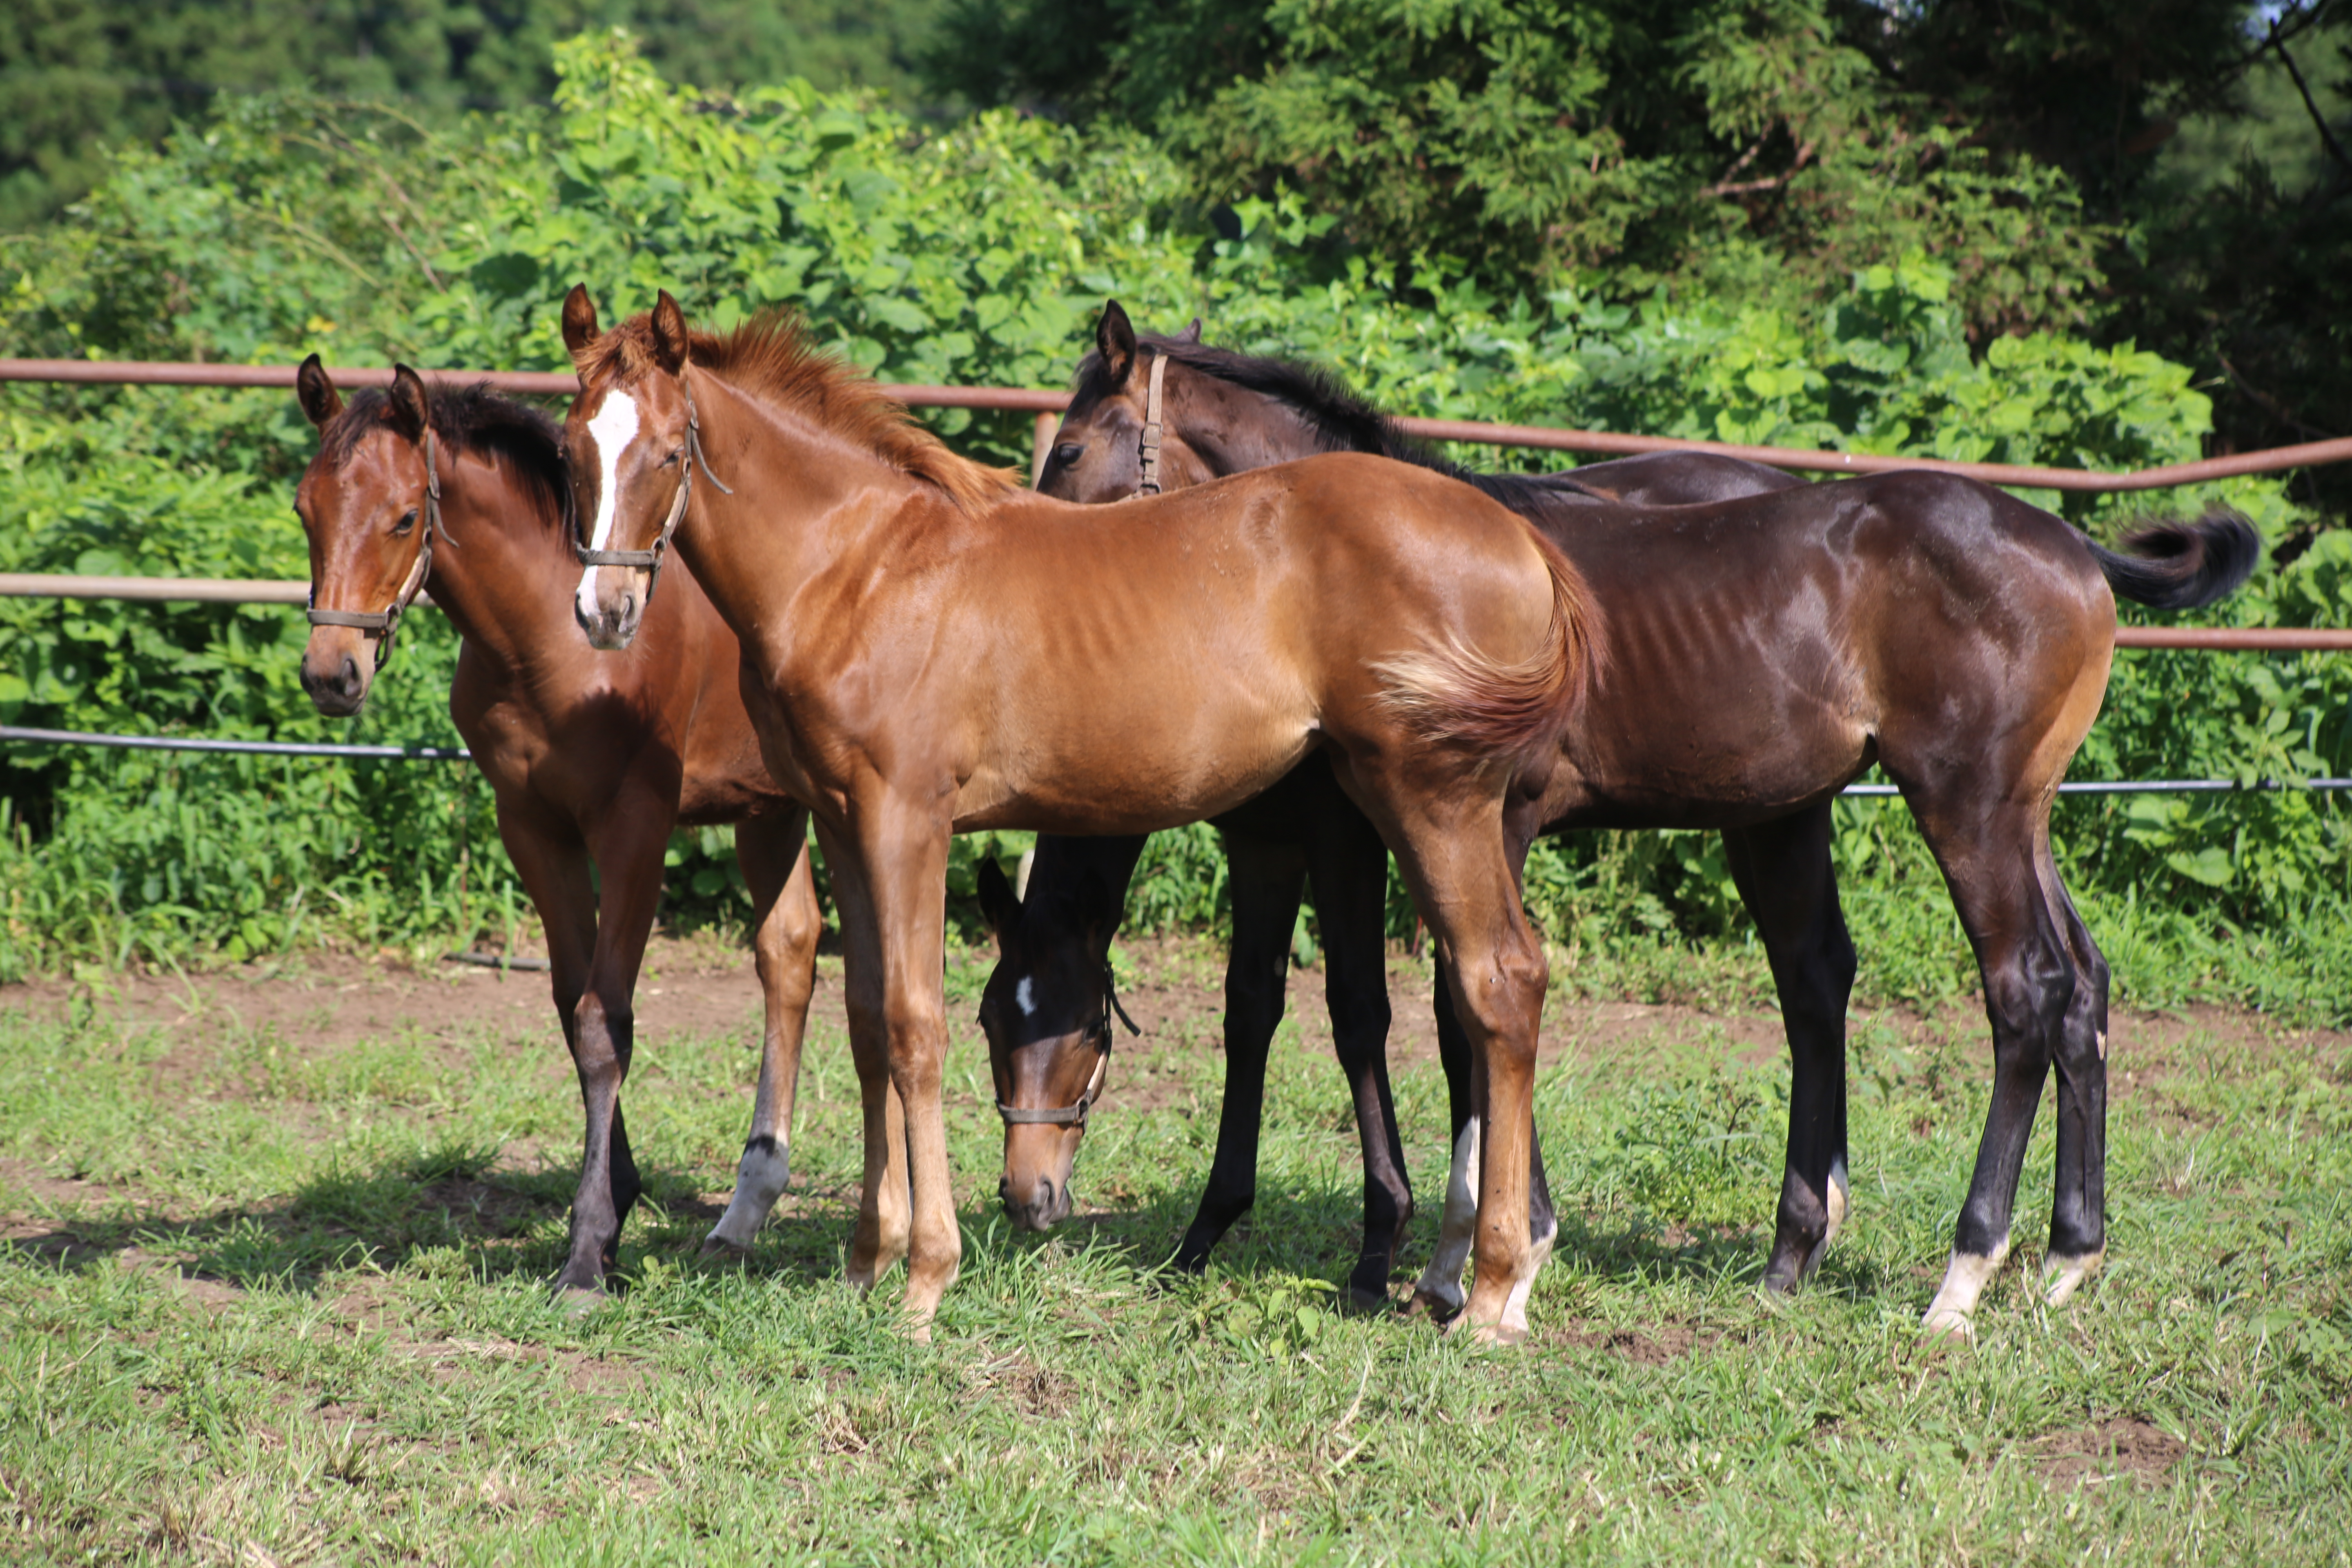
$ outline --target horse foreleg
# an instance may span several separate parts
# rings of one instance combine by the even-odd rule
[[[1309,868],[1325,957],[1325,986],[1336,1054],[1347,1080],[1357,1121],[1364,1174],[1364,1226],[1360,1256],[1348,1287],[1350,1306],[1366,1311],[1387,1304],[1391,1271],[1413,1207],[1387,1068],[1386,1047],[1391,1019],[1386,981],[1384,929],[1387,849],[1360,813],[1333,813],[1309,837]]]
[[[586,988],[595,952],[597,923],[596,891],[585,847],[567,826],[553,821],[531,801],[510,800],[501,794],[498,812],[500,837],[540,919],[548,942],[551,997],[568,1052],[579,1062],[575,1012]],[[553,1283],[559,1294],[578,1293],[591,1299],[601,1292],[604,1257],[599,1246],[581,1246],[575,1203],[572,1253]],[[583,1102],[589,1098],[585,1073],[581,1076]]]
[[[907,1170],[911,1199],[905,1310],[915,1339],[927,1342],[937,1305],[960,1271],[961,1237],[952,1194],[944,1127],[942,1088],[946,1032],[944,1007],[944,891],[950,825],[938,811],[943,794],[917,803],[904,802],[884,787],[856,805],[856,853],[863,877],[866,923],[879,954],[889,1077],[904,1107]]]
[[[571,1255],[558,1283],[561,1289],[595,1291],[616,1262],[619,1234],[642,1191],[619,1099],[633,1055],[634,990],[661,893],[664,851],[673,817],[651,800],[616,801],[588,845],[599,870],[595,951],[587,984],[573,1014],[572,1049],[585,1110],[583,1166],[573,1206]]]
[[[1846,1010],[1856,970],[1856,956],[1840,910],[1831,848],[1832,806],[1824,802],[1787,818],[1724,831],[1723,841],[1735,882],[1757,925],[1774,975],[1790,1054],[1791,1092],[1782,1189],[1764,1285],[1775,1293],[1791,1290],[1816,1269],[1848,1213],[1846,1052]]]
[[[1269,1045],[1285,1012],[1288,963],[1307,862],[1297,844],[1228,833],[1225,837],[1233,913],[1223,1022],[1226,1072],[1214,1156],[1196,1215],[1175,1252],[1173,1266],[1185,1272],[1200,1272],[1216,1242],[1254,1204]]]
[[[864,1152],[859,1215],[845,1271],[850,1283],[861,1291],[869,1290],[888,1269],[908,1255],[911,1219],[905,1115],[890,1070],[881,956],[864,872],[852,852],[820,823],[818,839],[825,854],[843,939],[845,1010],[854,1061],[860,1083]]]
[[[764,1024],[761,1066],[751,1121],[730,1203],[702,1245],[704,1255],[742,1256],[789,1183],[790,1138],[807,1012],[814,992],[815,952],[822,927],[806,841],[807,811],[793,807],[747,819],[737,826],[737,855],[753,898],[755,959],[763,991]]]

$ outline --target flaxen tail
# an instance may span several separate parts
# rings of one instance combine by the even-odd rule
[[[1550,542],[1530,527],[1527,533],[1542,558],[1551,585],[1551,615],[1540,651],[1522,662],[1502,664],[1449,637],[1444,647],[1402,655],[1374,666],[1387,688],[1387,699],[1426,742],[1478,752],[1519,771],[1549,767],[1567,726],[1580,707],[1595,672],[1592,625],[1596,613],[1580,573]]]

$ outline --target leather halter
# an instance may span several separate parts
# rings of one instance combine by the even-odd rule
[[[1164,353],[1154,352],[1149,383],[1145,420],[1139,440],[1140,475],[1135,496],[1162,494],[1159,470],[1163,430],[1163,380],[1168,359]]]
[[[996,1103],[1002,1120],[1009,1125],[1045,1124],[1075,1126],[1082,1131],[1086,1127],[1091,1105],[1098,1101],[1107,1082],[1107,1074],[1114,1037],[1111,1022],[1114,1014],[1133,1036],[1141,1033],[1117,998],[1112,969],[1107,961],[1104,966],[1105,1001],[1102,1013],[1090,1028],[1099,1057],[1085,1090],[1074,1104],[1062,1108],[1034,1110],[1009,1106],[1000,1100]]]
[[[398,623],[422,592],[429,574],[436,533],[455,551],[457,543],[446,534],[440,510],[440,484],[437,469],[437,450],[434,432],[428,425],[424,433],[424,455],[426,470],[425,492],[422,509],[422,532],[417,557],[403,584],[386,608],[380,612],[322,610],[315,606],[316,586],[314,582],[305,612],[312,626],[323,626],[354,627],[379,638],[373,665],[380,671],[391,653]]]
[[[683,468],[679,488],[661,532],[649,550],[613,550],[591,548],[579,538],[575,506],[573,552],[583,567],[612,566],[651,568],[645,601],[648,606],[657,584],[663,561],[675,531],[681,523],[688,503],[693,473],[698,465],[710,483],[722,493],[731,495],[732,489],[718,479],[707,461],[699,437],[698,416],[690,388],[681,373],[677,382],[684,395],[688,416],[688,460]],[[572,490],[567,483],[565,495],[570,505]]]

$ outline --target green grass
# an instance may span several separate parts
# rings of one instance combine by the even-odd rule
[[[1866,1016],[1854,1027],[1855,1215],[1812,1289],[1782,1305],[1756,1292],[1776,1174],[1786,1069],[1731,1045],[1732,1020],[1673,1013],[1631,1033],[1557,1001],[1538,1110],[1565,1229],[1532,1304],[1533,1348],[1486,1353],[1409,1321],[1340,1320],[1315,1308],[1352,1259],[1360,1182],[1339,1083],[1311,1018],[1278,1042],[1259,1205],[1206,1282],[1165,1286],[1151,1268],[1189,1216],[1205,1167],[1223,1062],[1191,1025],[1122,1047],[1117,1102],[1090,1131],[1077,1184],[1092,1212],[1048,1239],[1007,1234],[992,1207],[998,1134],[962,1004],[948,1083],[967,1255],[929,1348],[905,1341],[885,1290],[862,1301],[838,1281],[857,1167],[854,1078],[834,1022],[812,1039],[795,1147],[795,1189],[745,1272],[703,1272],[687,1262],[732,1170],[751,1066],[748,1028],[641,1052],[628,1106],[651,1191],[624,1246],[625,1297],[586,1320],[551,1311],[540,1284],[561,1256],[577,1125],[568,1067],[541,1022],[447,1037],[412,1033],[319,1047],[303,1026],[244,1027],[215,1004],[170,1026],[121,1025],[108,1006],[0,1017],[0,1556],[13,1560],[1296,1562],[1300,1561],[2344,1561],[2352,1511],[2352,1068],[2341,1036],[2290,1038],[2240,1021],[2116,1064],[2110,1268],[2073,1308],[2042,1312],[2012,1270],[1988,1296],[1975,1348],[1924,1346],[1913,1327],[1937,1275],[1983,1112],[1986,1050],[1973,1016]],[[1443,1181],[1443,1082],[1420,1064],[1400,1070],[1399,1100],[1422,1206],[1406,1263],[1424,1260]],[[2046,1115],[2022,1194],[2019,1248],[2029,1269],[2050,1184]],[[1214,973],[1182,946],[1157,962]]]

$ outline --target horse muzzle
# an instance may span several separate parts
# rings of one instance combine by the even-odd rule
[[[635,569],[598,566],[585,569],[575,600],[575,618],[591,645],[606,652],[626,649],[637,633],[650,590],[650,574]]]
[[[1067,1177],[1058,1183],[1049,1176],[1038,1176],[1017,1183],[1010,1173],[1000,1179],[999,1196],[1009,1217],[1024,1228],[1036,1233],[1045,1233],[1072,1211]]]
[[[367,650],[365,640],[349,634],[331,635],[323,630],[314,634],[305,650],[299,671],[300,683],[320,714],[330,717],[350,717],[362,710],[370,689],[373,668],[373,657],[362,657]]]

